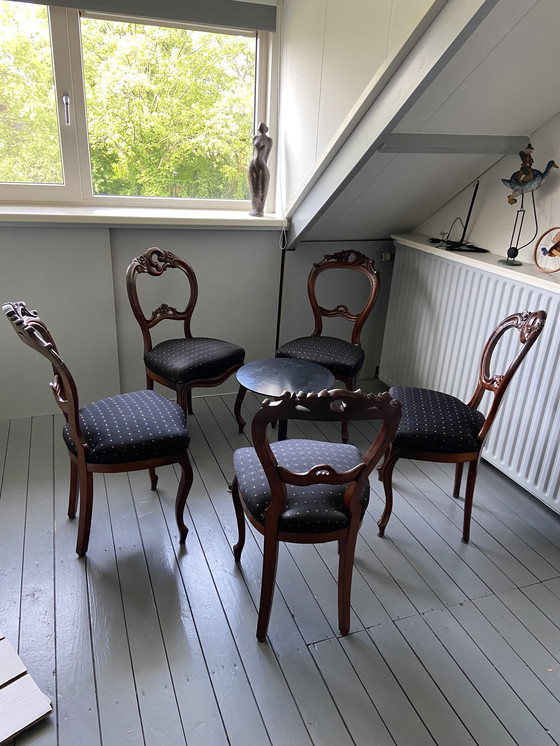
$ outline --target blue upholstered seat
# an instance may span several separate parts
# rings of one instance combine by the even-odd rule
[[[286,485],[287,505],[279,519],[278,531],[312,533],[322,533],[346,528],[349,523],[349,517],[342,503],[345,486],[315,484],[305,487]],[[295,439],[271,443],[272,451],[279,464],[294,472],[306,472],[318,464],[328,464],[338,471],[348,471],[360,463],[363,457],[356,447],[345,444]],[[265,511],[270,503],[270,486],[254,448],[242,448],[234,452],[234,469],[242,499],[255,520],[263,525]],[[362,512],[366,510],[369,500],[369,483],[366,482],[361,498]]]
[[[335,375],[344,378],[354,378],[363,366],[365,355],[364,350],[357,345],[339,338],[327,336],[310,336],[295,339],[281,346],[276,352],[276,357],[302,359],[322,365],[327,368]]]
[[[219,377],[234,366],[239,366],[243,364],[245,352],[243,348],[235,344],[223,340],[203,337],[167,339],[144,354],[144,362],[148,369],[174,383],[187,383],[193,380],[208,379]]]
[[[394,386],[389,391],[392,397],[401,401],[403,405],[401,421],[393,445],[397,449],[446,453],[472,453],[480,450],[481,444],[477,437],[486,418],[483,413],[468,406],[460,400],[448,394],[428,389],[403,386]]]
[[[79,418],[82,435],[90,449],[86,459],[89,463],[110,464],[117,464],[157,458],[183,452],[187,449],[190,439],[187,431],[186,416],[181,407],[151,389],[119,395],[96,401],[79,409]],[[65,425],[63,429],[63,437],[69,449],[76,455],[77,451],[71,437],[69,427]]]

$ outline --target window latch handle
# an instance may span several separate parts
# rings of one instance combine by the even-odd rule
[[[64,110],[64,117],[66,125],[70,125],[70,95],[66,90],[62,95],[62,99]]]

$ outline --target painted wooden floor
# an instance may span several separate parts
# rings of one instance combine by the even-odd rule
[[[232,413],[233,397],[195,398],[191,451],[196,474],[185,520],[190,529],[185,549],[180,548],[172,511],[177,478],[172,466],[160,470],[159,491],[152,494],[146,472],[98,477],[90,548],[84,561],[75,556],[76,522],[66,519],[68,467],[58,416],[0,422],[0,629],[13,644],[40,688],[54,701],[54,714],[16,739],[17,744],[73,746],[171,745],[218,746],[400,745],[485,746],[560,744],[560,518],[486,464],[482,466],[476,493],[470,545],[461,543],[462,503],[449,498],[453,472],[445,466],[400,461],[396,479],[395,509],[384,539],[377,537],[375,520],[382,510],[378,480],[371,478],[375,493],[359,538],[354,578],[351,635],[339,638],[336,617],[336,545],[282,547],[268,643],[259,644],[255,637],[262,541],[250,532],[240,568],[235,565],[230,548],[236,537],[234,512],[226,485],[231,476],[232,450],[249,442],[237,433]],[[336,427],[308,425],[303,436],[338,440]],[[367,425],[351,429],[351,441],[362,447],[372,434]],[[256,398],[247,397],[247,416],[258,406]]]

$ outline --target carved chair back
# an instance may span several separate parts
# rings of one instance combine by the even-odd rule
[[[513,314],[504,319],[494,330],[488,339],[482,353],[475,392],[468,403],[469,407],[478,408],[487,392],[493,397],[482,428],[478,435],[478,439],[483,442],[492,424],[498,410],[500,403],[511,380],[522,361],[538,338],[544,327],[547,314],[543,309],[533,312],[526,311]],[[492,372],[492,364],[493,356],[499,341],[506,333],[512,331],[519,333],[519,344],[513,357],[509,361],[504,372],[499,374]]]
[[[374,305],[379,289],[379,276],[371,259],[362,253],[352,250],[344,250],[331,255],[326,255],[321,261],[314,263],[308,278],[307,288],[314,319],[315,326],[311,336],[320,336],[323,328],[323,318],[341,317],[353,323],[351,342],[361,347],[360,338],[362,328]],[[369,288],[367,297],[362,307],[355,313],[350,312],[346,305],[340,304],[331,309],[327,309],[320,305],[317,296],[317,280],[322,273],[335,269],[346,269],[362,273],[367,279]]]
[[[39,353],[50,362],[53,372],[53,379],[50,384],[56,403],[62,411],[68,424],[71,436],[79,454],[87,454],[88,448],[82,436],[79,423],[79,401],[77,389],[71,372],[60,356],[53,338],[45,323],[40,319],[36,311],[28,309],[23,301],[3,304],[2,308],[16,333],[25,344]]]
[[[395,436],[401,416],[401,403],[391,398],[388,392],[378,395],[366,394],[360,390],[335,389],[318,393],[294,393],[286,392],[278,399],[266,399],[253,418],[252,427],[253,444],[270,485],[272,500],[266,514],[266,522],[275,522],[284,508],[286,499],[286,484],[301,486],[316,484],[347,485],[344,501],[349,513],[361,517],[360,498],[367,479],[384,454]],[[271,448],[267,433],[268,425],[279,420],[345,421],[364,420],[378,420],[381,424],[378,435],[362,458],[362,462],[350,471],[338,472],[329,464],[318,464],[306,473],[296,473],[278,464]]]
[[[182,322],[184,338],[192,338],[191,327],[191,319],[198,297],[198,283],[193,269],[189,263],[171,252],[152,247],[139,256],[132,260],[126,271],[126,284],[128,296],[133,313],[139,324],[142,332],[145,352],[151,351],[153,345],[151,335],[151,329],[161,322],[169,320]],[[168,269],[177,269],[183,273],[189,287],[189,293],[185,307],[181,310],[167,304],[163,303],[153,310],[149,315],[145,314],[138,296],[137,282],[139,275],[144,274],[153,277],[161,277]]]

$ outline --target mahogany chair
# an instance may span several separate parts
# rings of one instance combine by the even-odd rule
[[[436,462],[456,463],[453,497],[459,498],[464,463],[469,463],[464,502],[463,541],[469,542],[472,506],[478,466],[484,442],[511,379],[544,328],[546,311],[513,313],[502,321],[491,334],[483,349],[475,392],[467,404],[448,394],[428,389],[404,386],[392,386],[388,393],[403,403],[402,418],[396,435],[379,470],[379,477],[384,487],[386,506],[378,523],[380,536],[384,536],[384,531],[391,514],[393,501],[392,479],[394,467],[399,459],[404,458]],[[506,332],[510,332],[520,340],[503,374],[492,372],[492,357],[498,343]],[[487,392],[490,398],[486,415],[478,409]]]
[[[314,263],[308,278],[307,291],[313,314],[315,326],[310,336],[300,337],[285,343],[276,350],[275,357],[303,359],[326,367],[341,382],[350,390],[355,390],[357,376],[363,366],[365,354],[361,346],[361,331],[375,303],[379,290],[379,276],[371,259],[359,252],[352,250],[344,250],[331,255],[327,254],[321,261]],[[364,274],[369,284],[369,290],[366,300],[360,309],[353,313],[343,303],[329,310],[320,305],[317,296],[317,280],[325,271],[345,269]],[[351,341],[323,334],[323,318],[341,317],[352,323]],[[348,439],[347,423],[342,422],[342,440],[346,443]]]
[[[193,337],[191,330],[191,320],[198,297],[198,284],[193,268],[183,259],[170,252],[153,247],[131,261],[126,273],[126,287],[133,313],[141,328],[144,344],[144,359],[148,389],[153,389],[154,381],[176,391],[177,402],[188,414],[192,414],[192,389],[196,387],[212,387],[221,384],[243,365],[246,352],[243,348],[230,342],[208,337]],[[142,273],[152,277],[160,277],[171,268],[182,273],[189,287],[189,293],[185,307],[181,310],[163,303],[147,315],[142,309],[137,290],[137,279]],[[162,321],[176,321],[181,323],[183,336],[166,340],[154,345],[150,331]],[[243,425],[237,420],[241,431]]]
[[[236,562],[240,561],[245,541],[244,513],[252,525],[264,536],[264,551],[257,633],[258,641],[265,641],[274,592],[279,542],[292,542],[305,544],[337,541],[339,558],[338,583],[338,613],[340,634],[347,635],[350,624],[350,598],[355,546],[359,528],[369,501],[369,476],[390,444],[399,423],[401,405],[387,393],[377,395],[341,389],[315,393],[283,394],[280,399],[266,399],[253,418],[252,435],[254,446],[236,450],[234,454],[234,477],[232,492],[238,527],[238,541],[233,549]],[[267,434],[267,426],[276,420],[291,420],[340,421],[347,420],[377,420],[380,424],[379,434],[363,456],[354,445],[301,439],[291,439],[270,443]]]
[[[175,514],[181,543],[185,542],[188,530],[183,521],[183,513],[194,476],[188,454],[189,436],[186,425],[186,414],[176,403],[167,399],[157,392],[146,390],[118,395],[93,402],[83,407],[79,406],[78,393],[71,373],[59,354],[52,336],[35,311],[28,310],[23,302],[6,303],[2,307],[13,328],[23,342],[51,362],[54,378],[50,384],[56,401],[66,419],[62,434],[70,456],[70,484],[68,516],[74,519],[79,499],[79,518],[76,551],[80,558],[86,554],[89,540],[93,502],[93,474],[125,472],[150,469],[152,491],[156,489],[155,467],[178,463],[182,472],[175,503]]]

